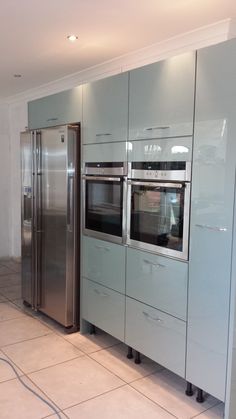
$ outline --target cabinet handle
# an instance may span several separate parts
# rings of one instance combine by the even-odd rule
[[[47,119],[47,122],[57,121],[59,119],[57,118],[51,118]]]
[[[101,250],[110,251],[110,249],[106,247],[97,245],[95,245],[95,248]]]
[[[158,267],[163,268],[167,267],[166,266],[162,264],[158,263],[154,263],[148,260],[144,259],[143,258],[144,263],[145,263],[149,265]]]
[[[98,291],[100,290],[94,289],[94,292],[98,295],[102,297],[109,297],[109,295],[105,293]]]
[[[95,135],[97,136],[95,137],[106,136],[110,136],[113,134],[109,133],[100,133]]]
[[[152,316],[148,313],[144,311],[142,312],[145,317],[151,320],[153,320],[159,322],[163,322],[163,320],[158,317],[154,317]]]
[[[149,127],[145,128],[145,131],[159,130],[163,130],[168,129],[171,127],[169,126],[157,126],[155,127]]]
[[[203,224],[195,224],[195,226],[199,228],[206,229],[214,231],[225,232],[227,231],[227,228],[223,227],[212,226]]]

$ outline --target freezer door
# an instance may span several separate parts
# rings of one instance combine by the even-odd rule
[[[41,169],[39,174],[40,182],[39,181],[41,215],[40,220],[40,240],[41,244],[40,255],[41,259],[40,270],[40,283],[39,290],[40,294],[39,309],[52,318],[67,327],[74,325],[74,306],[73,302],[74,290],[74,280],[75,270],[74,266],[75,222],[74,195],[75,181],[75,168],[76,154],[75,150],[77,137],[77,130],[66,126],[42,130],[41,133]]]
[[[33,167],[33,134],[29,132],[21,133],[21,205],[22,209],[21,214],[21,232],[22,254],[22,297],[25,302],[33,306],[34,302],[33,261],[32,262],[33,250],[33,179],[32,173]]]

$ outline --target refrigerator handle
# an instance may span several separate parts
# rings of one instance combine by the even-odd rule
[[[35,260],[36,262],[35,271],[35,309],[39,308],[41,303],[41,289],[40,285],[41,273],[41,251],[42,229],[42,210],[41,212],[42,206],[42,165],[41,158],[42,160],[41,145],[41,133],[37,130],[36,135],[36,168],[35,174],[36,180],[35,185],[36,183],[36,203],[35,208],[36,220],[35,225],[36,229],[35,234],[36,232]]]
[[[69,174],[68,177],[68,192],[67,219],[67,228],[68,232],[73,233],[74,225],[74,182],[74,176],[73,174]]]

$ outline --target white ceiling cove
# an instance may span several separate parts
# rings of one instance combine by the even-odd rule
[[[236,0],[83,0],[7,0],[1,1],[0,8],[0,98],[10,96],[66,76],[130,52],[178,35],[218,21],[223,19],[236,17]],[[71,43],[65,38],[72,33],[78,36],[78,41]],[[21,78],[14,78],[13,74],[22,74]]]

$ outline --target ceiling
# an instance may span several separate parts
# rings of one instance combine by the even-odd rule
[[[174,36],[220,20],[236,16],[236,0],[86,0],[5,0],[0,3],[0,54],[1,58],[0,67],[0,98],[14,95],[23,91],[52,81],[119,56]],[[71,43],[65,38],[71,33],[78,35],[79,39],[75,43]],[[14,78],[13,74],[21,74],[22,78]]]

